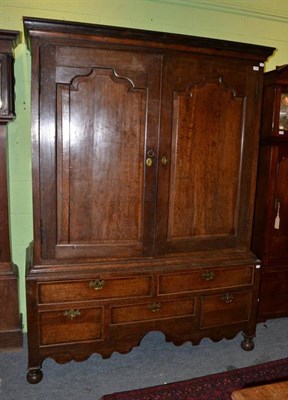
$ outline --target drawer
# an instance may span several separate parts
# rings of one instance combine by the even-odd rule
[[[171,273],[159,275],[159,295],[167,294],[182,293],[200,290],[215,289],[229,287],[234,287],[253,284],[253,276],[254,266],[236,266],[238,267],[220,268],[212,268],[202,269],[198,268],[189,272],[177,273]]]
[[[46,345],[59,344],[63,343],[85,341],[98,340],[102,338],[103,315],[103,311],[101,307],[96,308],[70,309],[60,311],[44,312],[40,313],[40,345]]]
[[[252,293],[250,292],[230,292],[209,296],[203,296],[202,299],[201,323],[200,324],[201,328],[208,328],[217,326],[228,325],[235,323],[250,321],[250,316],[252,304]]]
[[[87,300],[104,299],[110,299],[151,296],[152,287],[152,276],[143,276],[139,277],[126,277],[89,280],[62,282],[39,283],[39,304],[50,303],[55,303]]]
[[[111,324],[122,324],[134,322],[138,322],[150,320],[158,320],[162,319],[180,317],[189,316],[193,316],[195,313],[195,301],[194,297],[189,299],[183,299],[171,301],[164,301],[152,303],[139,304],[135,305],[116,306],[111,308]]]

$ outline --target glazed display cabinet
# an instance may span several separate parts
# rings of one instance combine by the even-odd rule
[[[24,18],[27,42],[32,55],[32,115],[34,226],[34,241],[27,253],[27,294],[29,361],[28,382],[37,384],[42,378],[41,364],[48,356],[60,363],[85,360],[95,351],[108,358],[114,351],[125,353],[137,345],[148,332],[158,330],[169,340],[178,345],[188,341],[198,344],[205,336],[217,341],[223,338],[232,338],[242,330],[244,337],[241,347],[251,351],[255,334],[260,273],[260,261],[250,249],[253,217],[262,94],[263,62],[274,52],[272,48],[240,43],[155,32],[69,22]]]

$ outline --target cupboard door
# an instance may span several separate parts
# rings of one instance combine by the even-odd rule
[[[274,261],[276,260],[286,259],[287,263],[288,253],[288,146],[286,145],[272,146],[272,163],[271,188],[272,192],[270,208],[272,209],[270,224],[270,230],[268,246],[269,248],[269,259]]]
[[[158,207],[157,221],[158,225],[157,242],[159,253],[230,248],[249,249],[250,231],[254,190],[252,185],[255,179],[256,159],[253,155],[257,149],[257,136],[258,124],[255,112],[260,104],[257,98],[258,73],[250,63],[200,57],[182,56],[166,59],[164,70],[165,80],[163,84],[160,150]]]
[[[150,55],[138,52],[64,46],[47,45],[41,48],[41,62],[43,66],[40,78],[41,87],[40,104],[40,184],[42,231],[42,258],[68,258],[127,257],[152,254],[153,246],[153,233],[156,183],[155,160],[158,130],[160,71],[161,63],[158,55]]]

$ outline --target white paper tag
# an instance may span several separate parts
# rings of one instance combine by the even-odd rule
[[[274,224],[274,229],[279,230],[280,228],[280,203],[278,200],[277,213]]]

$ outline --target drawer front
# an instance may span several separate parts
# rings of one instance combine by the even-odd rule
[[[40,313],[40,345],[48,345],[72,342],[99,340],[102,338],[103,315],[103,311],[101,307],[96,308],[76,309],[69,309],[60,311],[46,312]]]
[[[202,297],[201,327],[202,328],[208,328],[217,326],[228,325],[241,322],[249,321],[250,317],[252,301],[252,292],[229,292],[215,295]]]
[[[39,284],[39,304],[50,303],[56,303],[86,300],[107,299],[111,299],[131,297],[142,297],[151,295],[152,285],[152,276],[145,276],[141,277],[109,278],[78,281],[43,283]]]
[[[151,303],[140,304],[136,305],[132,305],[120,306],[112,307],[111,312],[111,324],[122,324],[134,322],[138,322],[150,320],[157,320],[176,317],[193,316],[195,313],[195,301],[194,297],[189,299],[184,299],[172,301],[167,301]]]
[[[189,272],[164,274],[159,276],[159,295],[167,294],[182,293],[198,290],[202,290],[234,287],[253,284],[253,276],[254,266],[240,266],[242,267],[220,268],[215,268],[199,269]]]

